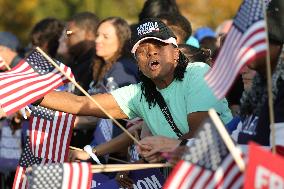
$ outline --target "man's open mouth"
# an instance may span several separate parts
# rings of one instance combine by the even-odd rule
[[[154,70],[158,68],[160,64],[157,60],[153,60],[155,61],[148,62],[150,63],[148,64],[151,70]]]

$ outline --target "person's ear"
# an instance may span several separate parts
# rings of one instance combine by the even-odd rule
[[[174,60],[177,62],[179,58],[179,54],[180,52],[178,48],[175,48],[174,51]]]

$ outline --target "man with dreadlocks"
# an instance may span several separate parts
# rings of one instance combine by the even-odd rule
[[[226,100],[217,100],[212,92],[205,83],[203,77],[210,67],[206,64],[200,62],[188,64],[188,60],[179,50],[177,45],[176,38],[172,31],[162,22],[158,19],[147,19],[137,25],[136,31],[132,35],[132,42],[133,46],[131,51],[134,55],[137,61],[141,78],[141,83],[135,84],[120,88],[108,94],[98,94],[92,96],[110,115],[117,119],[122,119],[139,117],[143,118],[153,135],[165,142],[169,148],[174,148],[184,139],[191,138],[204,118],[208,116],[207,111],[211,108],[215,108],[224,123],[229,122],[232,117]],[[82,96],[78,96],[64,92],[51,92],[42,99],[40,105],[53,109],[80,115],[89,115],[99,117],[106,117],[105,113],[86,97]],[[149,151],[149,146],[145,147]]]

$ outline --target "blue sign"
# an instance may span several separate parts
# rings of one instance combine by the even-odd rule
[[[161,173],[158,169],[144,169],[146,170],[142,170],[130,171],[129,176],[134,182],[133,187],[133,189],[161,189],[165,181],[165,179]],[[90,188],[95,189],[122,189],[116,181],[115,179],[110,179],[105,175],[101,174],[97,173],[99,174],[93,174],[92,187]]]

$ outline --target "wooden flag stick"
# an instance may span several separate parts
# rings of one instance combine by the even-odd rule
[[[266,59],[266,69],[267,87],[268,99],[269,113],[270,125],[271,135],[271,139],[272,153],[274,154],[276,153],[275,140],[275,127],[274,110],[273,101],[272,84],[272,80],[271,67],[270,56],[269,41],[268,37],[267,18],[266,9],[265,5],[264,0],[262,2],[263,7],[263,11],[265,23],[266,36],[265,39],[267,44]]]
[[[106,115],[118,126],[136,143],[139,145],[141,145],[141,143],[126,129],[116,120],[105,110],[102,106],[87,93],[77,82],[63,71],[48,55],[38,47],[36,47],[36,51],[37,50],[55,67],[67,78],[85,95],[94,103],[95,103],[98,108]]]
[[[73,150],[82,151],[84,150],[76,147],[70,146],[69,145],[69,149]]]
[[[7,69],[7,70],[11,70],[11,67],[3,60],[2,62]]]
[[[142,167],[149,168],[158,167],[156,168],[163,167],[167,166],[165,167],[172,166],[168,163],[155,163],[149,164],[151,163],[147,163],[139,164],[141,163],[137,163],[135,164],[104,164],[96,165],[92,165],[92,168],[99,168],[97,169],[106,168],[134,168],[132,167],[140,168]]]
[[[109,172],[127,171],[134,170],[146,169],[155,168],[171,167],[173,165],[167,164],[126,164],[128,165],[122,164],[111,164],[107,165],[92,165],[92,173]]]
[[[121,163],[125,164],[129,164],[129,162],[122,160],[109,156],[108,159]]]
[[[118,159],[110,156],[108,158],[115,161],[126,164],[129,164],[129,162]],[[76,147],[70,146],[68,147],[72,150],[83,151],[85,150]]]
[[[238,150],[235,146],[233,142],[223,124],[218,115],[214,109],[210,109],[209,112],[209,114],[213,122],[222,138],[224,142],[228,148],[234,159],[239,168],[243,173],[245,169],[245,164]]]

